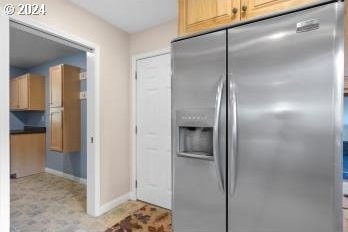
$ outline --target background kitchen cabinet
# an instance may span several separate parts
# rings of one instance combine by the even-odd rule
[[[44,172],[45,164],[45,133],[39,133],[35,134],[22,134],[10,135],[10,140],[11,174],[15,174],[17,178]]]
[[[80,151],[81,147],[81,118],[80,95],[80,81],[79,76],[80,72],[80,68],[68,65],[59,65],[50,68],[50,142],[49,148],[53,151],[63,152],[67,153]]]
[[[44,77],[37,75],[31,74],[27,74],[10,80],[10,109],[14,111],[45,111],[45,90]]]
[[[51,67],[50,70],[50,107],[63,107],[62,103],[62,94],[63,90],[62,73],[63,66],[59,65],[60,66]]]
[[[240,19],[240,0],[179,0],[179,33],[182,35],[199,31],[223,25],[229,23],[234,22],[238,22]]]
[[[178,0],[179,6],[179,34],[182,35],[198,32],[216,27],[234,23],[243,20],[251,19],[256,17],[274,13],[291,9],[314,2],[315,0]]]
[[[16,79],[12,79],[10,82],[10,108],[11,110],[15,110],[19,109],[19,80],[17,77]]]
[[[51,150],[62,151],[63,149],[63,118],[62,109],[51,109],[50,114],[50,136],[51,144],[50,146]]]

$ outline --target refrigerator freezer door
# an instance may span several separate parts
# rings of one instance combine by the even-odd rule
[[[225,185],[226,171],[226,97],[226,45],[227,31],[222,31],[172,43],[173,70],[172,87],[172,135],[173,143],[172,147],[173,157],[173,231],[178,232],[226,232],[226,198]]]
[[[228,227],[230,232],[341,232],[339,207],[340,175],[340,135],[342,107],[342,82],[343,78],[342,47],[342,9],[343,3],[334,3],[230,29],[228,33],[228,48],[229,96],[230,102],[236,104],[229,107],[228,131],[229,162]],[[235,112],[237,118],[232,118]],[[237,127],[233,128],[234,123]]]

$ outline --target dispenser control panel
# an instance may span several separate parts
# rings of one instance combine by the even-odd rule
[[[212,127],[214,123],[214,109],[194,109],[192,110],[181,110],[177,111],[176,117],[177,125],[180,126],[194,126],[192,127],[199,126],[205,126]]]

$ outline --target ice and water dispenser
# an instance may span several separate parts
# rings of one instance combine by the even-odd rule
[[[201,159],[210,160],[214,160],[214,110],[206,109],[204,110],[185,110],[177,111],[176,119],[177,127],[177,155],[183,157]]]

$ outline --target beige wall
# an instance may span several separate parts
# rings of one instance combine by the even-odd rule
[[[141,32],[135,33],[130,36],[130,55],[134,55],[167,48],[170,46],[170,41],[177,37],[178,33],[177,24],[177,20],[173,20],[166,23],[160,25]]]
[[[47,25],[85,39],[99,45],[101,50],[100,64],[101,80],[100,78],[101,108],[101,138],[99,138],[101,143],[101,204],[106,203],[130,191],[129,152],[129,139],[130,135],[129,130],[129,72],[130,68],[129,49],[129,36],[127,33],[117,29],[94,16],[84,11],[65,0],[48,0],[42,1],[26,0],[25,3],[45,3],[47,6],[47,15],[34,18]],[[4,0],[0,4],[10,3],[17,4],[18,0]]]

